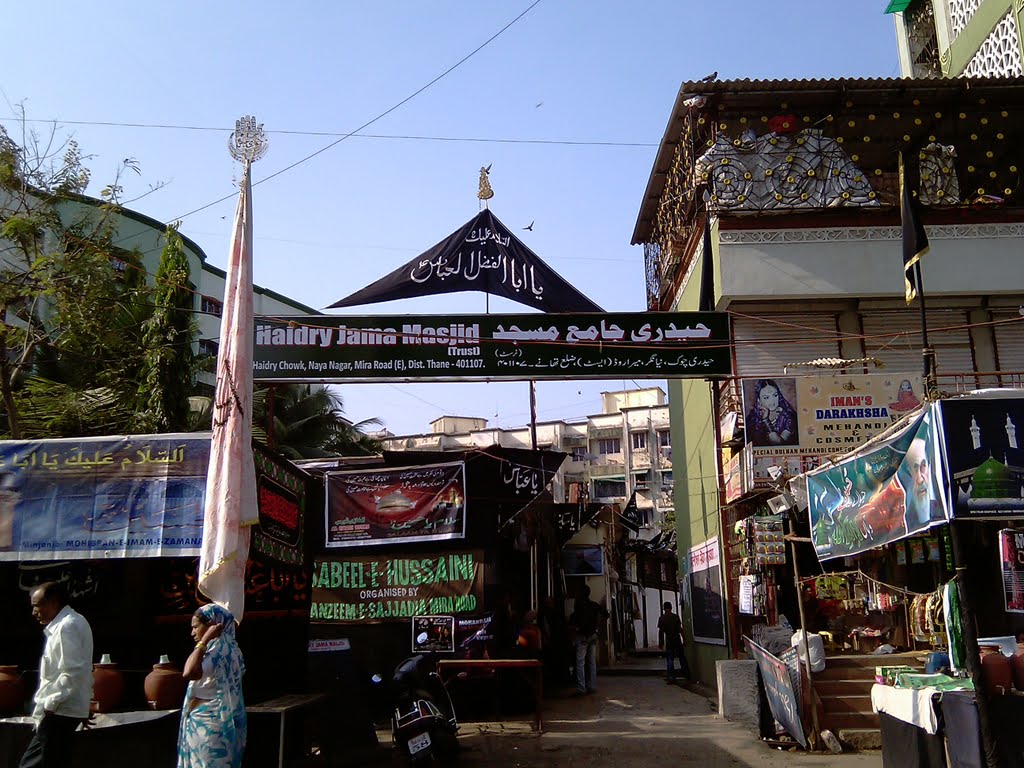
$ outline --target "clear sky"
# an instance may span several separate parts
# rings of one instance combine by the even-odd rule
[[[143,3],[114,0],[102,3],[13,3],[5,9],[5,59],[0,118],[13,135],[15,107],[22,103],[30,120],[57,120],[58,136],[72,135],[91,158],[94,194],[109,181],[120,159],[131,157],[141,164],[142,176],[125,179],[125,200],[164,185],[129,206],[163,222],[181,219],[181,231],[203,247],[211,264],[225,267],[235,197],[190,215],[183,215],[234,192],[240,169],[227,153],[226,140],[237,116],[254,113],[270,133],[270,151],[253,169],[256,182],[316,152],[398,104],[469,54],[530,7],[526,14],[471,58],[412,99],[356,135],[254,188],[255,282],[319,309],[384,275],[455,230],[476,213],[478,170],[491,163],[492,211],[551,266],[607,311],[645,310],[643,250],[629,244],[644,189],[680,83],[717,71],[721,79],[898,77],[895,34],[883,0],[693,2],[689,0],[564,0],[469,2],[463,0],[269,3],[205,2]],[[355,421],[377,417],[395,434],[426,432],[432,419],[445,414],[485,417],[497,426],[519,426],[530,420],[527,383],[342,385],[346,415]],[[635,386],[633,381],[539,383],[538,415],[541,420],[579,417],[600,411],[599,392]],[[348,314],[484,312],[483,294],[463,293],[351,309]],[[510,302],[491,299],[491,312],[532,311]],[[40,122],[31,125],[44,135],[53,127]]]

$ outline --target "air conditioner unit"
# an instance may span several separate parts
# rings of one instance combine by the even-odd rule
[[[795,506],[795,500],[787,494],[781,494],[777,496],[769,498],[767,503],[773,514],[777,515],[782,514]]]

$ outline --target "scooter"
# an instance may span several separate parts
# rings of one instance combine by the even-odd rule
[[[433,669],[426,669],[430,664],[424,655],[416,655],[405,660],[396,668],[393,679],[395,698],[395,708],[391,719],[393,740],[397,749],[416,764],[435,762],[446,765],[458,748],[457,735],[459,728],[450,696],[439,676]]]

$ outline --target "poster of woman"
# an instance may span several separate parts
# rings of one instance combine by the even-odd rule
[[[796,378],[766,379],[752,379],[743,381],[743,394],[745,410],[745,425],[747,441],[758,447],[796,446],[800,441],[797,406]]]

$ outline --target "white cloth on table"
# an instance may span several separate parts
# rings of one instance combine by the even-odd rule
[[[872,708],[875,713],[885,713],[895,718],[923,729],[927,733],[933,735],[937,733],[939,725],[933,699],[937,692],[934,688],[909,689],[876,684],[871,688],[871,698]]]

